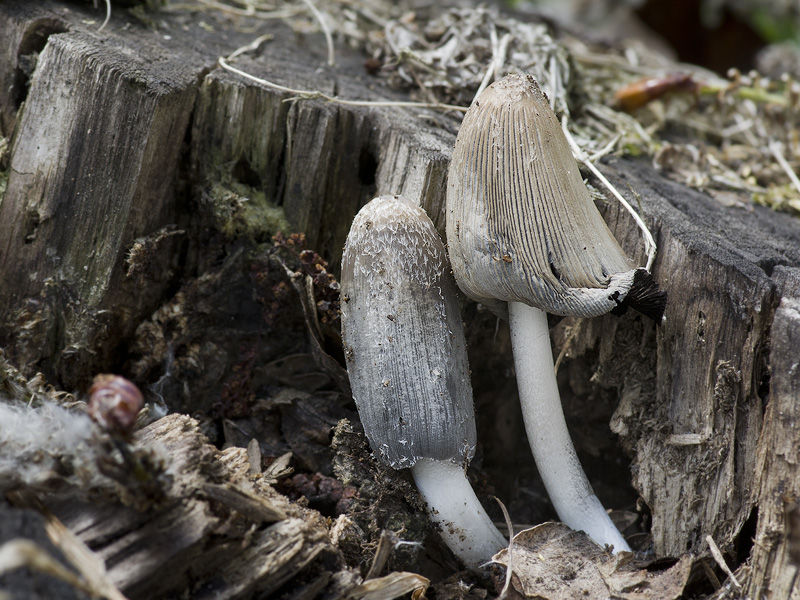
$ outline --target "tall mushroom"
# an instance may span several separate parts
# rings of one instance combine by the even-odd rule
[[[568,316],[591,317],[632,306],[660,323],[666,299],[645,269],[634,269],[593,204],[553,111],[535,81],[530,76],[510,75],[486,88],[466,114],[458,135],[449,172],[447,195],[447,243],[457,284],[470,297],[502,313],[507,303],[519,392],[526,430],[540,474],[560,519],[575,530],[583,530],[600,545],[612,545],[616,551],[630,549],[593,492],[579,462],[567,430],[553,368],[546,313]]]
[[[465,468],[475,452],[476,436],[471,386],[460,310],[444,247],[430,219],[422,209],[400,196],[383,196],[370,201],[354,218],[342,258],[342,331],[348,372],[354,397],[368,441],[379,460],[395,469],[408,468],[429,508],[430,517],[441,525],[441,535],[449,547],[472,569],[491,559],[492,555],[507,544],[484,511],[466,477]]]

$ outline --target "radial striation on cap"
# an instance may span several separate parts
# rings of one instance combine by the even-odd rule
[[[456,141],[448,178],[447,207],[447,234],[450,257],[460,288],[473,299],[489,304],[498,300],[525,303],[559,315],[588,316],[602,315],[618,305],[633,282],[634,268],[592,202],[558,121],[535,81],[529,76],[509,75],[486,89],[466,114]],[[603,292],[620,290],[613,299]]]

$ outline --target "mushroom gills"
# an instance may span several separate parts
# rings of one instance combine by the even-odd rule
[[[620,316],[626,313],[629,307],[652,319],[658,326],[663,323],[667,299],[667,293],[659,288],[651,273],[645,269],[639,268],[634,273],[633,281],[630,288],[625,295],[610,312],[615,315]]]

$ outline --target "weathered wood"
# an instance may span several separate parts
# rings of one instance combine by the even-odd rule
[[[67,24],[55,14],[44,11],[37,11],[21,21],[4,10],[0,17],[0,29],[4,32],[0,43],[2,56],[9,59],[0,70],[0,136],[11,138],[18,110],[26,97],[31,75],[36,65],[38,55],[44,48],[51,34],[66,32]]]
[[[232,448],[220,454],[199,431],[197,422],[186,416],[175,414],[159,420],[137,434],[137,444],[156,450],[165,462],[170,480],[163,506],[142,512],[117,504],[90,504],[67,499],[50,507],[54,513],[105,561],[111,580],[130,598],[164,597],[189,591],[197,598],[239,598],[275,590],[307,566],[330,545],[319,515],[301,508],[270,488],[260,476],[248,477],[249,465],[244,448]],[[217,481],[229,482],[221,487]]]
[[[1,29],[21,45],[4,56],[3,81],[11,80],[22,67],[22,57],[33,60],[29,40],[35,37],[41,50],[13,130],[7,187],[0,208],[0,264],[6,265],[0,295],[0,320],[15,326],[3,328],[0,343],[13,345],[13,359],[29,368],[39,368],[73,385],[86,382],[86,367],[106,363],[118,349],[107,341],[129,337],[135,326],[129,316],[146,314],[155,307],[154,301],[173,276],[169,268],[175,259],[160,262],[143,295],[136,279],[126,277],[126,255],[137,237],[152,233],[178,218],[174,197],[182,141],[193,107],[199,63],[192,70],[162,61],[167,49],[146,43],[142,37],[121,33],[108,40],[74,26],[74,15],[28,4],[3,5]],[[14,97],[19,105],[22,81],[15,81],[12,98],[3,98],[5,123],[13,116]],[[168,242],[162,250],[166,259],[174,247]]]
[[[776,297],[775,284],[751,257],[767,261],[775,257],[756,254],[766,250],[759,239],[769,239],[757,214],[724,215],[706,196],[668,185],[652,186],[638,176],[626,178],[645,198],[658,191],[662,200],[644,212],[653,215],[661,250],[654,270],[670,295],[667,321],[657,334],[655,397],[632,399],[635,423],[628,423],[637,450],[635,483],[653,512],[653,535],[657,553],[675,555],[691,547],[702,547],[707,534],[723,546],[731,543],[749,516],[757,494],[756,454],[764,402],[765,350]],[[786,249],[786,260],[795,262],[800,258],[796,250]],[[797,227],[791,234],[799,240]],[[629,380],[626,385],[640,385]]]
[[[59,561],[65,569],[69,569],[68,564],[59,551],[46,536],[44,518],[37,511],[11,506],[4,497],[0,502],[0,546],[11,540],[25,540],[37,544],[42,551],[46,552],[55,560]],[[69,584],[55,577],[49,577],[40,572],[21,570],[0,575],[0,589],[11,598],[61,598],[68,600],[81,598],[81,594]]]
[[[612,419],[612,428],[635,456],[633,465],[634,483],[653,514],[652,536],[657,554],[675,556],[691,548],[702,549],[708,534],[726,551],[750,547],[751,541],[737,537],[757,506],[761,476],[757,469],[759,440],[771,427],[763,421],[763,410],[773,399],[769,393],[770,329],[782,290],[771,276],[774,264],[800,265],[800,222],[756,208],[751,212],[723,208],[703,194],[652,176],[644,166],[626,161],[608,167],[618,188],[633,187],[641,196],[645,216],[656,233],[660,249],[653,273],[670,295],[665,324],[656,330],[632,314],[618,321],[610,317],[582,323],[566,321],[559,325],[562,343],[568,343],[568,357],[590,356],[593,388],[583,398],[586,402],[601,389],[617,389],[621,400]],[[619,237],[632,247],[638,234],[631,219],[612,204],[603,211]]]
[[[775,313],[770,332],[770,399],[764,419],[763,434],[759,443],[759,460],[756,473],[760,476],[758,495],[758,522],[746,590],[750,597],[795,598],[800,597],[800,565],[790,549],[790,536],[799,534],[792,530],[790,515],[797,512],[800,495],[800,437],[797,432],[800,421],[800,353],[800,269],[777,268],[775,274],[782,291],[782,299]]]
[[[422,127],[403,110],[373,111],[306,102],[286,103],[288,95],[257,87],[225,72],[213,71],[203,77],[217,58],[250,41],[250,34],[231,29],[224,38],[197,28],[187,33],[176,20],[170,43],[138,28],[125,32],[114,26],[101,35],[77,21],[78,15],[55,11],[56,3],[42,2],[41,6],[5,7],[0,18],[8,40],[6,69],[0,69],[0,81],[10,82],[0,104],[7,133],[13,132],[8,185],[0,211],[0,262],[9,265],[0,294],[0,318],[12,325],[0,331],[0,342],[12,347],[11,356],[28,370],[39,369],[71,388],[86,384],[91,373],[126,352],[119,342],[129,338],[138,319],[152,311],[163,290],[174,282],[185,234],[163,229],[186,223],[195,206],[212,213],[231,201],[241,201],[253,215],[237,233],[264,238],[282,228],[305,232],[311,245],[336,264],[353,214],[381,188],[397,190],[440,213],[450,135]],[[278,22],[265,66],[243,59],[244,67],[284,83],[366,97],[375,96],[353,73],[361,68],[352,58],[345,73],[315,73],[306,69],[314,54],[313,46],[298,53],[296,39]],[[186,175],[196,178],[198,197],[176,203],[177,181]],[[190,153],[189,173],[182,172],[181,151],[188,130]],[[25,96],[22,64],[36,67]],[[237,182],[247,186],[243,195],[230,194]],[[26,104],[18,116],[14,110],[23,96]],[[31,39],[43,50],[37,60]]]
[[[282,208],[291,230],[304,232],[311,246],[336,266],[354,213],[382,190],[395,190],[425,206],[442,232],[444,228],[443,197],[449,153],[453,138],[449,132],[421,126],[422,122],[401,109],[374,110],[304,101],[291,101],[288,93],[259,88],[224,70],[210,72],[201,88],[192,125],[191,169],[198,180],[210,186],[220,181],[231,181],[264,190],[265,198],[255,201]],[[377,96],[358,73],[361,67],[344,57],[347,77],[342,72],[297,70],[296,58],[289,57],[290,38],[278,33],[269,44],[269,62],[242,58],[238,64],[250,74],[301,89],[313,89],[355,98],[371,99]],[[387,90],[381,96],[390,98],[396,94]],[[261,227],[275,226],[262,220]]]

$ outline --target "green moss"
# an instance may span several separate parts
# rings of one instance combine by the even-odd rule
[[[768,187],[765,193],[757,193],[753,195],[753,201],[758,204],[768,207],[774,210],[793,214],[800,215],[800,200],[797,199],[797,190],[790,184],[778,185]]]
[[[763,39],[770,43],[776,43],[786,41],[792,41],[797,44],[800,40],[800,28],[797,21],[791,18],[786,18],[786,15],[774,10],[770,10],[763,7],[756,7],[750,14],[750,23],[756,29]]]
[[[638,144],[630,143],[626,143],[623,147],[623,151],[626,155],[634,157],[640,156],[644,153],[642,149]]]
[[[268,240],[279,231],[289,231],[289,225],[282,208],[269,201],[264,193],[239,183],[226,185],[218,183],[212,185],[208,193],[204,195],[202,207],[210,218],[214,227],[230,237],[246,237],[258,241]]]

